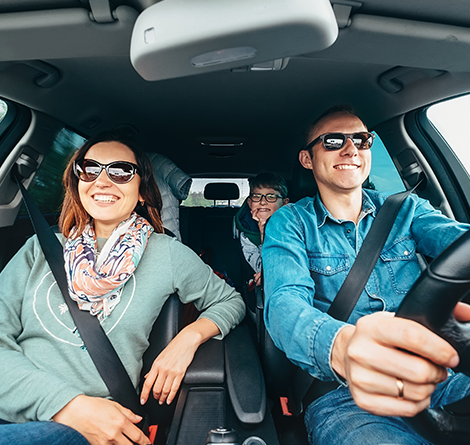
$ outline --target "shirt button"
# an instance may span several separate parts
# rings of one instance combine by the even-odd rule
[[[347,232],[348,234],[351,233],[351,229],[347,229]]]
[[[405,250],[404,253],[404,255],[408,256],[409,255],[409,251]]]
[[[330,271],[331,270],[331,266],[328,265],[326,268],[327,271]]]

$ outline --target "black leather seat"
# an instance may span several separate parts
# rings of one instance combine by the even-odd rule
[[[312,197],[317,193],[318,187],[312,172],[311,170],[305,169],[297,158],[294,164],[291,182],[289,192],[290,201],[295,202],[307,196]]]
[[[143,366],[141,374],[141,384],[143,383],[144,377],[149,371],[155,359],[178,333],[182,325],[182,320],[183,306],[179,299],[177,294],[173,294],[168,299],[164,305],[158,318],[155,322],[149,337],[149,346],[143,357]],[[160,405],[151,395],[146,403],[145,408],[149,418],[149,425],[165,425],[171,422],[176,404],[174,401],[171,405]]]
[[[267,406],[265,383],[257,351],[247,327],[242,325],[234,330],[222,341],[212,339],[200,346],[183,380],[178,396],[170,406],[161,405],[151,396],[145,406],[151,425],[159,425],[155,445],[171,445],[204,444],[209,431],[222,426],[237,429],[241,442],[252,436],[258,436],[270,445],[279,445],[273,420]],[[175,293],[166,302],[159,317],[155,323],[149,338],[150,345],[144,356],[142,378],[149,370],[154,360],[166,346],[176,335],[182,326],[182,305]]]
[[[257,325],[260,356],[265,376],[267,392],[270,398],[277,402],[280,397],[286,397],[289,401],[289,408],[292,413],[300,414],[301,408],[300,400],[295,400],[293,384],[298,375],[299,368],[287,359],[286,355],[276,347],[265,327],[263,319],[264,303],[264,295],[262,290],[258,293],[257,300]],[[312,171],[304,168],[297,159],[294,165],[289,194],[291,202],[295,202],[307,196],[314,196],[318,189]],[[301,419],[292,419],[281,436],[281,444],[285,444],[308,445],[307,435]]]

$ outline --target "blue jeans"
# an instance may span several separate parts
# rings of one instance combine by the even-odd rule
[[[4,424],[0,424],[0,445],[89,445],[89,442],[77,431],[63,424],[52,422],[27,422],[29,423],[17,424],[10,423]]]
[[[376,416],[365,411],[358,407],[353,400],[348,388],[340,387],[317,400],[308,407],[305,414],[305,422],[309,438],[310,445],[377,445],[381,444],[406,445],[431,445],[405,424],[401,418]],[[431,398],[431,407],[446,405],[462,398],[470,392],[470,378],[462,374],[457,374],[450,377],[438,386]]]

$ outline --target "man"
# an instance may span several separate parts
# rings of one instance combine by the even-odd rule
[[[470,228],[445,217],[428,203],[414,195],[410,195],[403,204],[379,259],[357,304],[346,324],[325,314],[350,270],[365,237],[386,197],[375,191],[361,189],[370,171],[373,136],[362,121],[348,107],[337,107],[326,112],[309,128],[306,148],[299,153],[300,164],[312,171],[318,185],[318,195],[282,207],[271,219],[267,226],[263,254],[266,301],[265,319],[267,328],[276,345],[285,352],[290,360],[320,380],[336,380],[343,385],[310,404],[304,416],[311,444],[367,444],[400,443],[409,445],[426,443],[399,418],[378,416],[413,416],[431,404],[447,404],[470,391],[469,379],[461,374],[447,378],[446,368],[456,367],[459,360],[457,353],[447,342],[417,323],[393,317],[393,313],[420,273],[417,252],[434,257]],[[459,320],[470,320],[470,307],[460,303],[454,312]]]

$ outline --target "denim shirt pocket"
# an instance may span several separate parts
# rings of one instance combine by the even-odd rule
[[[349,255],[345,254],[328,254],[311,252],[307,252],[310,274],[316,286],[315,296],[315,300],[320,303],[320,310],[323,304],[331,302],[344,281],[350,268],[350,264]]]
[[[421,271],[416,251],[416,245],[413,239],[406,237],[398,240],[391,246],[381,252],[380,257],[387,267],[393,289],[398,294],[406,294],[419,276]]]
[[[330,254],[316,253],[308,252],[309,269],[312,276],[312,272],[327,276],[331,276],[336,274],[349,268],[349,259],[347,254]]]

